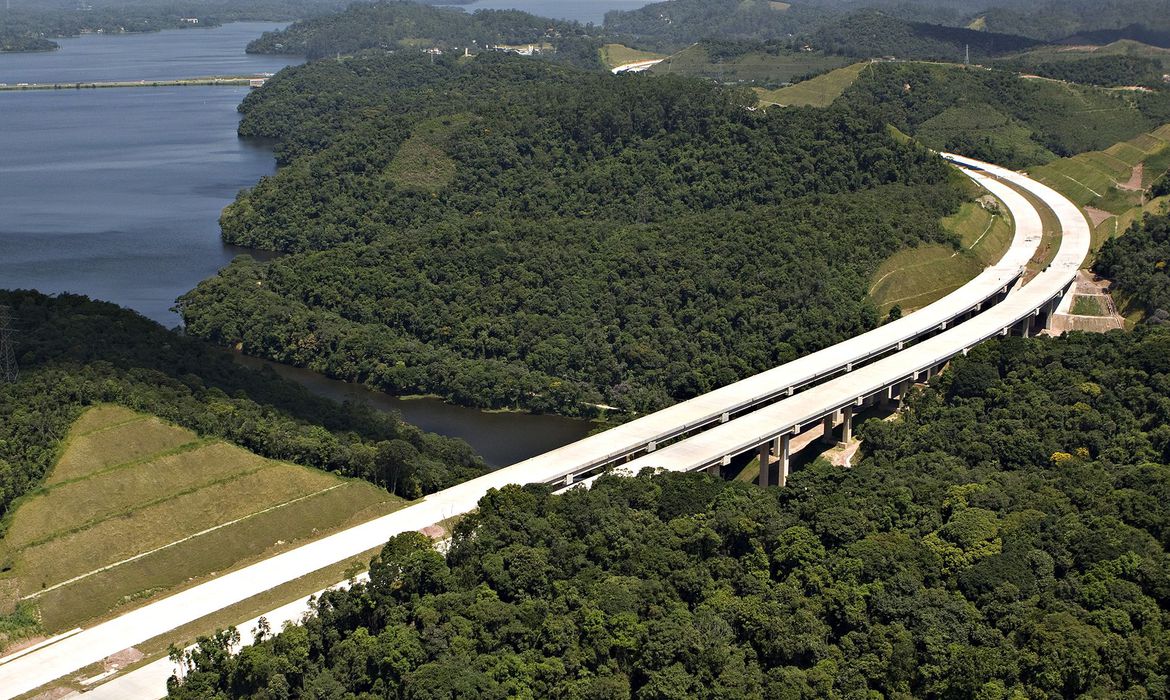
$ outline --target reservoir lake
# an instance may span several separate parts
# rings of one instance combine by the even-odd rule
[[[242,253],[262,254],[222,244],[217,217],[238,192],[275,171],[270,145],[237,138],[238,105],[249,89],[225,86],[0,92],[0,288],[31,288],[47,293],[71,292],[119,303],[171,328],[181,324],[172,308],[174,300]],[[117,80],[149,80],[272,73],[299,61],[296,57],[248,56],[244,45],[280,23],[248,22],[213,28],[111,36],[92,35],[57,40],[62,49],[46,53],[0,54],[0,83],[69,82]],[[587,421],[513,413],[489,413],[453,406],[434,399],[399,399],[293,368],[277,367],[278,371],[317,393],[341,400],[363,400],[382,410],[395,411],[422,429],[467,440],[493,466],[504,466],[582,438],[594,426]]]

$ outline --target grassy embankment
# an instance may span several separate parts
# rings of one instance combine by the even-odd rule
[[[842,57],[806,52],[776,55],[763,52],[753,52],[728,60],[715,60],[703,45],[695,44],[671,56],[650,69],[650,73],[682,75],[702,77],[726,83],[749,83],[763,86],[782,85],[805,76],[823,73],[847,64],[849,60]]]
[[[90,410],[73,426],[60,459],[42,487],[25,498],[14,511],[2,544],[5,569],[0,578],[0,603],[7,611],[23,598],[39,608],[43,630],[50,635],[244,563],[268,556],[306,540],[392,512],[404,501],[364,481],[343,479],[317,470],[266,459],[221,441],[200,439],[194,433],[120,407],[102,406]]]
[[[600,57],[603,64],[607,69],[612,69],[620,66],[643,61],[666,58],[666,55],[632,48],[621,44],[611,43],[603,46],[599,49]]]
[[[827,107],[843,94],[845,90],[857,80],[865,68],[871,64],[867,62],[861,62],[838,68],[822,75],[783,88],[772,90],[756,89],[761,105],[800,106]]]
[[[1143,134],[1105,149],[1054,161],[1031,170],[1032,175],[1060,192],[1083,208],[1094,225],[1093,250],[1098,249],[1107,239],[1122,234],[1142,213],[1156,210],[1170,202],[1168,197],[1147,200],[1146,192],[1156,179],[1170,169],[1170,123],[1148,134]]]
[[[877,271],[870,289],[870,296],[883,315],[896,305],[908,312],[933,302],[969,281],[987,266],[1000,258],[1010,245],[1014,228],[1010,215],[1002,204],[995,202],[986,207],[978,202],[966,202],[957,214],[944,220],[943,225],[961,240],[961,251],[942,244],[933,244],[899,252],[887,260]],[[981,201],[993,202],[989,197]]]

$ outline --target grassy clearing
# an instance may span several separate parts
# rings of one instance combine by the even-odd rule
[[[761,104],[769,105],[826,107],[843,94],[846,89],[854,83],[869,64],[862,62],[839,68],[805,81],[775,90],[757,90]]]
[[[395,184],[403,188],[433,193],[439,191],[453,180],[457,172],[457,164],[445,153],[449,138],[458,128],[470,123],[471,115],[449,115],[420,122],[409,137],[402,145],[385,172],[386,177]]]
[[[67,438],[67,447],[57,465],[46,480],[48,486],[58,483],[89,476],[93,473],[196,442],[197,438],[192,432],[166,423],[154,417],[140,416],[133,420],[124,420],[86,432],[78,432],[76,427]]]
[[[1149,201],[1140,207],[1135,207],[1121,214],[1107,218],[1094,228],[1093,237],[1093,250],[1097,250],[1106,240],[1120,236],[1141,216],[1151,213],[1159,213],[1165,208],[1170,206],[1170,196],[1163,196]]]
[[[761,52],[753,52],[728,60],[714,60],[700,43],[671,56],[651,69],[651,73],[683,75],[701,77],[727,83],[745,83],[766,86],[780,86],[806,76],[825,72],[848,64],[848,59],[811,52],[775,55]]]
[[[1103,151],[1080,154],[1070,158],[1060,159],[1034,169],[1030,173],[1083,207],[1092,207],[1114,215],[1099,221],[1093,228],[1092,250],[1097,251],[1106,240],[1122,234],[1139,217],[1145,213],[1157,211],[1170,199],[1165,197],[1145,202],[1146,190],[1163,173],[1170,169],[1170,124],[1111,146]],[[1134,181],[1134,167],[1141,165],[1142,170],[1140,182]],[[1135,183],[1140,189],[1130,189]]]
[[[1156,177],[1170,165],[1170,131],[1163,127],[1153,133],[1140,135],[1101,151],[1084,153],[1073,157],[1056,160],[1032,170],[1030,174],[1057,190],[1081,206],[1091,206],[1120,216],[1142,204],[1143,192],[1127,188],[1135,166],[1143,165],[1140,187],[1148,187]]]
[[[400,507],[403,501],[366,482],[344,479],[305,467],[268,460],[223,442],[194,440],[195,436],[153,418],[100,408],[85,414],[75,427],[60,463],[70,467],[68,480],[53,472],[50,485],[25,499],[14,512],[9,535],[2,544],[8,568],[0,576],[0,611],[11,610],[19,598],[32,595],[47,632],[62,630],[193,581],[289,547],[301,541],[382,515]],[[126,427],[133,427],[135,440],[125,443]],[[159,449],[155,455],[142,455],[145,444]]]
[[[610,69],[637,62],[665,58],[666,55],[632,48],[621,44],[606,44],[599,50],[602,63]]]
[[[967,202],[957,214],[944,220],[943,225],[960,239],[962,250],[956,250],[950,246],[933,244],[899,252],[887,260],[877,272],[870,290],[870,296],[883,315],[898,304],[905,312],[920,308],[939,299],[977,276],[982,269],[1002,256],[1010,244],[1013,234],[1013,226],[1007,214],[990,212],[978,203]]]
[[[1097,316],[1105,316],[1109,314],[1104,302],[1103,297],[1095,296],[1075,296],[1073,302],[1071,311],[1074,315]]]

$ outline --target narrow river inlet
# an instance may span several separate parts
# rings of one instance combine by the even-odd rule
[[[31,288],[46,293],[77,293],[127,306],[170,328],[182,322],[171,309],[176,299],[245,250],[221,243],[218,216],[239,191],[275,171],[270,146],[237,138],[237,106],[249,90],[242,87],[165,87],[0,92],[0,288]],[[0,83],[175,79],[188,77],[272,73],[299,60],[294,57],[250,56],[243,52],[247,42],[280,24],[249,21],[211,29],[176,30],[140,35],[90,36],[60,40],[60,51],[34,54],[0,54]],[[294,368],[277,368],[284,375],[331,399],[368,401],[380,410],[393,410],[425,430],[466,440],[493,466],[507,465],[581,438],[593,427],[589,422],[550,416],[485,412],[452,406],[433,399],[401,400]]]

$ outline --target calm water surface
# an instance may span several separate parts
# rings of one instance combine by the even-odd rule
[[[244,53],[245,45],[266,31],[282,28],[286,23],[262,22],[241,22],[208,29],[167,30],[153,33],[114,35],[89,35],[73,38],[54,39],[62,49],[50,52],[0,54],[0,82],[10,83],[160,80],[217,75],[246,75],[275,72],[299,59],[280,56],[257,56]]]
[[[274,171],[272,153],[266,146],[237,139],[238,106],[248,89],[225,87],[178,87],[14,92],[0,92],[0,288],[34,288],[46,293],[77,292],[130,307],[167,326],[178,326],[180,318],[169,310],[176,298],[210,276],[242,250],[221,243],[217,216],[239,191]],[[244,46],[263,31],[280,26],[267,23],[241,23],[213,29],[173,31],[142,35],[94,36],[60,40],[62,50],[43,54],[0,54],[0,83],[152,79],[273,72],[298,59],[245,56]],[[555,417],[480,412],[428,400],[401,400],[302,370],[278,366],[279,372],[320,394],[342,400],[363,400],[383,410],[392,410],[426,430],[465,439],[494,466],[509,464],[581,438],[592,428],[590,423]]]
[[[275,170],[270,149],[237,138],[238,106],[248,89],[233,87],[175,87],[13,92],[0,92],[0,288],[34,288],[47,293],[78,292],[133,308],[168,327],[179,324],[179,317],[169,310],[175,298],[215,272],[239,252],[219,241],[218,215],[239,191]],[[247,56],[242,51],[248,40],[280,24],[240,23],[212,29],[176,30],[142,35],[90,36],[60,40],[60,51],[31,54],[0,54],[0,82],[59,82],[169,78],[276,71],[298,59]]]
[[[584,438],[594,426],[588,421],[560,417],[498,412],[487,412],[451,405],[432,398],[401,399],[354,384],[333,380],[311,371],[236,354],[237,362],[255,368],[270,366],[283,377],[300,383],[314,393],[339,401],[350,401],[367,403],[377,409],[398,413],[408,422],[428,431],[465,440],[482,455],[489,465],[495,467],[505,466]]]
[[[637,9],[649,3],[644,0],[481,0],[469,5],[457,6],[471,13],[481,9],[518,9],[539,16],[578,21],[584,23],[593,23],[599,25],[603,23],[605,13],[612,10],[621,10],[625,11]]]

